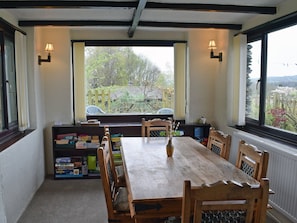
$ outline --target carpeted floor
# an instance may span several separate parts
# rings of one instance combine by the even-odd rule
[[[88,223],[107,223],[107,215],[104,195],[102,185],[100,179],[80,179],[54,180],[51,178],[47,178],[44,182],[19,220],[18,223]]]
[[[18,223],[107,223],[107,217],[104,193],[100,179],[81,179],[53,180],[53,178],[47,178],[44,182],[19,220]],[[284,220],[278,220],[268,216],[267,219],[267,223],[284,223]]]

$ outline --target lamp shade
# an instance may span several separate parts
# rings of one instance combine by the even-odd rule
[[[210,40],[209,43],[209,48],[207,49],[216,49],[216,44],[214,40]]]
[[[51,43],[47,43],[45,49],[45,51],[50,52],[54,50],[53,44]]]

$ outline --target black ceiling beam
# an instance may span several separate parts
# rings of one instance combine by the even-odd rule
[[[148,0],[139,0],[139,3],[135,11],[134,12],[133,18],[132,20],[132,24],[128,31],[128,35],[131,39],[133,36],[135,31],[138,24],[140,20],[141,15],[146,5],[147,1]]]
[[[101,21],[95,20],[86,20],[88,21],[80,20],[26,20],[24,21],[19,21],[17,25],[26,27],[25,26],[29,27],[34,26],[112,26],[119,26],[128,27],[131,25],[131,21],[105,21],[99,20]]]
[[[160,22],[144,21],[140,21],[139,24],[139,26],[150,27],[158,27],[177,28],[211,28],[226,29],[237,30],[241,30],[242,26],[241,24],[228,24],[210,23],[186,23],[168,22]]]
[[[89,8],[102,7],[111,7],[130,8],[136,8],[138,2],[132,1],[121,1],[117,2],[105,1],[0,1],[0,8],[86,8],[91,7]]]
[[[244,13],[265,14],[276,14],[276,7],[272,7],[252,6],[232,5],[214,4],[195,4],[173,3],[166,3],[148,2],[146,5],[146,9],[166,9],[175,10],[196,11],[204,11],[219,12],[223,12]]]
[[[276,7],[252,6],[233,5],[213,4],[202,4],[172,3],[167,3],[147,2],[145,9],[161,9],[174,10],[197,11],[205,11],[226,12],[243,13],[266,14],[276,14]],[[75,8],[98,7],[111,7],[132,8],[136,8],[139,2],[135,1],[118,1],[114,2],[108,1],[0,1],[0,8]]]
[[[19,26],[47,26],[51,25],[56,26],[109,26],[128,27],[131,25],[131,21],[102,21],[90,20],[86,21],[80,20],[72,21],[74,20],[68,21],[70,20],[64,21],[60,21],[46,20],[48,21],[22,20],[24,21],[19,21]],[[242,26],[243,25],[237,24],[228,24],[206,23],[187,23],[165,22],[159,22],[143,21],[138,22],[138,26],[148,27],[181,28],[217,28],[222,29],[241,30]]]

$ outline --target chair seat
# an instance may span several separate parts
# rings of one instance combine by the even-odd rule
[[[122,187],[118,188],[117,194],[116,194],[113,202],[114,208],[116,211],[121,212],[129,212],[130,210],[129,211],[128,194],[127,189],[125,187]]]

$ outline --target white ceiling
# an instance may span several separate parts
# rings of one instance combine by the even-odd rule
[[[69,1],[62,0],[56,1],[51,1],[41,0],[29,1],[21,0],[15,1],[9,0],[8,1],[0,0],[0,7],[4,8],[14,15],[21,22],[31,21],[36,22],[44,21],[51,22],[55,21],[61,22],[66,21],[70,22],[81,21],[81,22],[94,21],[101,22],[99,21],[127,22],[128,29],[135,21],[138,26],[141,26],[140,22],[155,22],[176,23],[205,24],[231,24],[240,25],[259,13],[255,13],[238,12],[234,11],[230,12],[209,10],[199,10],[185,9],[187,10],[167,9],[145,8],[148,3],[181,4],[183,5],[190,4],[224,5],[239,6],[266,7],[277,7],[279,3],[284,2],[281,0],[147,0],[138,1],[146,4],[143,10],[140,7],[137,12],[137,7],[99,7],[95,5],[91,6],[84,6],[80,5],[76,6],[59,6],[59,3],[92,3],[101,2],[103,1],[90,1],[92,0],[82,1],[75,0]],[[130,2],[138,4],[139,2],[134,0],[118,0],[116,1],[106,0],[103,2],[113,3],[119,3]],[[46,7],[47,2],[54,2],[54,7]],[[138,20],[134,21],[137,13],[139,13]],[[14,5],[8,7],[6,6],[14,1]],[[28,6],[30,1],[32,6],[31,8]],[[264,14],[262,16],[270,16]],[[40,3],[44,4],[41,7]]]

